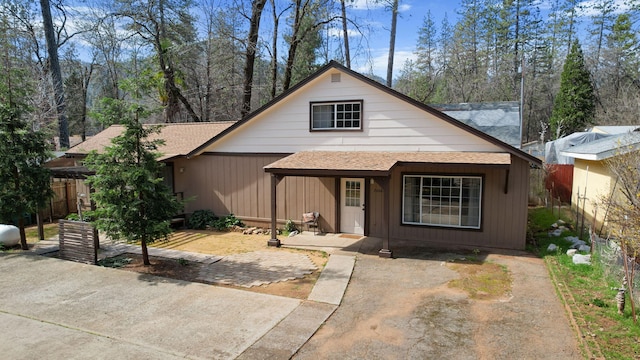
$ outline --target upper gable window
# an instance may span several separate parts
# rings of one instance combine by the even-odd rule
[[[358,101],[324,102],[311,103],[311,130],[362,130],[362,100]]]

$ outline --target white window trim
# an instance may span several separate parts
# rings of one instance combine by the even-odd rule
[[[482,221],[482,204],[484,189],[483,182],[484,180],[482,176],[472,175],[453,175],[441,174],[431,175],[408,174],[403,176],[402,183],[402,224],[435,227],[451,228],[470,229],[477,230],[481,229]],[[460,205],[459,221],[459,225],[441,224],[429,223],[421,222],[405,221],[405,207],[406,195],[405,197],[406,189],[406,177],[415,178],[420,178],[422,183],[422,178],[451,178],[474,179],[480,179],[480,186],[478,210],[478,226],[469,226],[461,225],[462,213],[461,215],[462,208]],[[420,208],[419,219],[423,219],[422,206],[422,202]],[[421,202],[422,201],[422,186],[420,186],[420,192],[419,196]],[[462,193],[460,197],[462,200]]]
[[[342,100],[338,101],[332,101],[310,102],[310,131],[361,131],[363,128],[363,100]],[[337,113],[336,106],[340,104],[358,104],[360,108],[359,112],[360,114],[359,119],[355,119],[359,122],[359,127],[337,127],[338,119],[333,119],[334,125],[333,127],[314,127],[313,111],[315,106],[321,106],[332,105],[334,108],[334,114]],[[353,121],[353,119],[347,120],[341,119],[344,121]]]

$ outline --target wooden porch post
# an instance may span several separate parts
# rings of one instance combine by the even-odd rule
[[[389,217],[390,213],[389,209],[390,203],[390,176],[385,178],[379,178],[383,189],[384,194],[383,217],[383,226],[384,232],[382,248],[379,252],[379,257],[387,258],[391,258],[393,254],[390,248],[389,242],[390,234],[390,222]]]
[[[280,177],[275,174],[271,174],[271,239],[267,241],[269,246],[281,247],[281,243],[277,236],[276,221],[277,223],[277,185],[281,179]]]

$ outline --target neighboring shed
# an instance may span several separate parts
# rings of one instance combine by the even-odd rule
[[[572,198],[572,204],[579,205],[580,209],[584,208],[585,214],[588,219],[595,220],[598,226],[604,223],[607,209],[600,206],[596,209],[603,196],[611,196],[618,185],[616,179],[611,173],[606,164],[606,160],[612,157],[632,151],[638,151],[640,147],[640,133],[624,133],[610,136],[584,144],[578,145],[561,152],[562,156],[574,159]]]
[[[553,141],[545,143],[545,163],[547,172],[547,176],[545,180],[545,188],[552,191],[552,195],[555,199],[559,197],[562,202],[570,203],[572,198],[573,174],[573,158],[561,155],[561,152],[581,144],[585,144],[610,135],[594,132],[578,132]]]

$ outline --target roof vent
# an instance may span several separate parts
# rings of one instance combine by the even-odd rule
[[[331,81],[332,83],[336,83],[341,81],[341,74],[339,73],[333,73],[335,74],[331,74]]]

